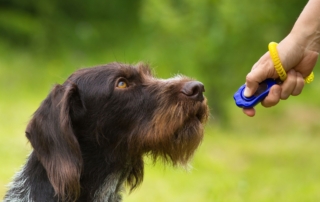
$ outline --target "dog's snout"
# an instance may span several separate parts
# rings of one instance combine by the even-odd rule
[[[186,83],[182,86],[181,93],[182,93],[189,98],[196,101],[204,101],[203,92],[205,92],[204,86],[201,82],[195,81],[190,81]]]

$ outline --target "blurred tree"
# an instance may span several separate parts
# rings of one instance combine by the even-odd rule
[[[0,3],[0,37],[8,41],[16,46],[32,46],[44,50],[51,50],[65,44],[70,47],[78,47],[76,46],[98,49],[107,42],[114,42],[124,30],[130,32],[138,27],[139,21],[139,11],[141,0],[132,1],[128,0],[116,1],[118,0],[110,0],[104,1],[100,0],[84,1],[79,1],[71,0],[67,1],[61,0],[53,1],[45,0],[39,1],[33,0],[29,1],[9,0],[2,0]]]
[[[124,50],[129,52],[127,57],[135,61],[142,60],[150,61],[163,68],[157,69],[158,75],[173,76],[167,73],[177,72],[197,78],[205,84],[207,96],[215,117],[226,120],[225,105],[226,101],[232,100],[232,95],[244,81],[245,76],[252,66],[267,49],[268,41],[280,41],[289,31],[307,1],[295,0],[244,0],[240,1],[234,0],[136,0],[94,0],[90,1],[60,0],[52,1],[46,0],[38,1],[0,0],[0,42],[9,44],[18,48],[22,47],[42,53],[46,56],[48,52],[53,54],[66,50],[85,50],[89,57],[96,55],[106,55],[115,50]]]

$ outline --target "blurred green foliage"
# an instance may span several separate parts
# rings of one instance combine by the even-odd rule
[[[93,0],[89,1],[61,0],[52,1],[46,0],[38,1],[0,0],[0,199],[4,195],[5,186],[23,163],[30,150],[23,132],[30,117],[47,94],[54,83],[62,83],[75,69],[116,61],[128,63],[143,61],[150,63],[155,70],[157,76],[166,78],[178,74],[184,74],[202,81],[205,85],[212,116],[207,128],[203,144],[195,155],[193,172],[189,174],[184,172],[147,165],[145,181],[141,188],[125,199],[129,201],[185,201],[243,202],[268,201],[320,201],[318,175],[320,168],[318,158],[320,151],[318,146],[320,126],[318,122],[320,118],[320,81],[316,78],[320,73],[317,67],[315,71],[316,80],[305,88],[302,95],[280,103],[277,107],[267,110],[257,106],[258,113],[254,119],[246,118],[233,102],[232,95],[244,81],[246,75],[252,66],[267,49],[267,44],[271,41],[278,42],[287,35],[307,1],[295,0],[173,0],[134,0]]]
[[[225,100],[230,98],[230,94],[243,82],[246,74],[253,64],[266,50],[267,43],[273,40],[278,42],[289,32],[306,1],[296,0],[260,0],[256,1],[244,0],[240,2],[233,0],[177,0],[173,1],[165,0],[161,1],[143,0],[113,0],[103,1],[99,0],[85,1],[65,0],[50,1],[46,0],[36,1],[2,0],[0,6],[0,43],[27,51],[31,54],[37,55],[49,62],[53,58],[79,57],[82,62],[81,66],[87,64],[94,65],[95,61],[105,63],[115,60],[132,63],[141,60],[149,62],[160,68],[159,75],[169,76],[174,73],[181,73],[197,78],[207,85],[206,94],[215,115],[225,121]],[[71,68],[64,64],[55,68]],[[105,55],[106,60],[96,58]]]

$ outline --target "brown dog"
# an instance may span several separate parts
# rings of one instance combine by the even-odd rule
[[[10,187],[4,201],[35,202],[59,202],[75,201],[120,202],[122,186],[126,182],[133,191],[143,180],[143,155],[150,155],[154,160],[161,158],[166,162],[176,165],[185,165],[201,142],[203,135],[203,125],[208,117],[208,108],[203,93],[205,88],[201,83],[182,76],[178,76],[165,80],[153,77],[149,68],[143,64],[133,66],[117,63],[112,63],[106,65],[78,70],[67,79],[62,86],[57,84],[35,113],[26,130],[26,135],[34,149],[23,168],[16,176]]]

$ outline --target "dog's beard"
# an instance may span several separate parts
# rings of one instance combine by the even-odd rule
[[[149,130],[144,139],[144,145],[147,154],[151,156],[154,162],[158,159],[162,160],[165,163],[187,167],[189,161],[200,144],[203,138],[204,129],[204,125],[208,118],[208,108],[205,101],[201,102],[184,102],[178,103],[174,106],[167,108],[165,113],[162,112],[160,116],[157,114],[152,122],[152,128]]]
[[[195,151],[201,143],[203,138],[204,130],[204,124],[208,118],[208,110],[207,105],[203,103],[198,102],[193,104],[193,106],[188,109],[188,107],[182,107],[183,112],[184,120],[180,127],[175,131],[173,140],[172,145],[172,150],[170,156],[171,160],[174,165],[177,164],[184,166],[186,166],[188,162],[193,155]]]

